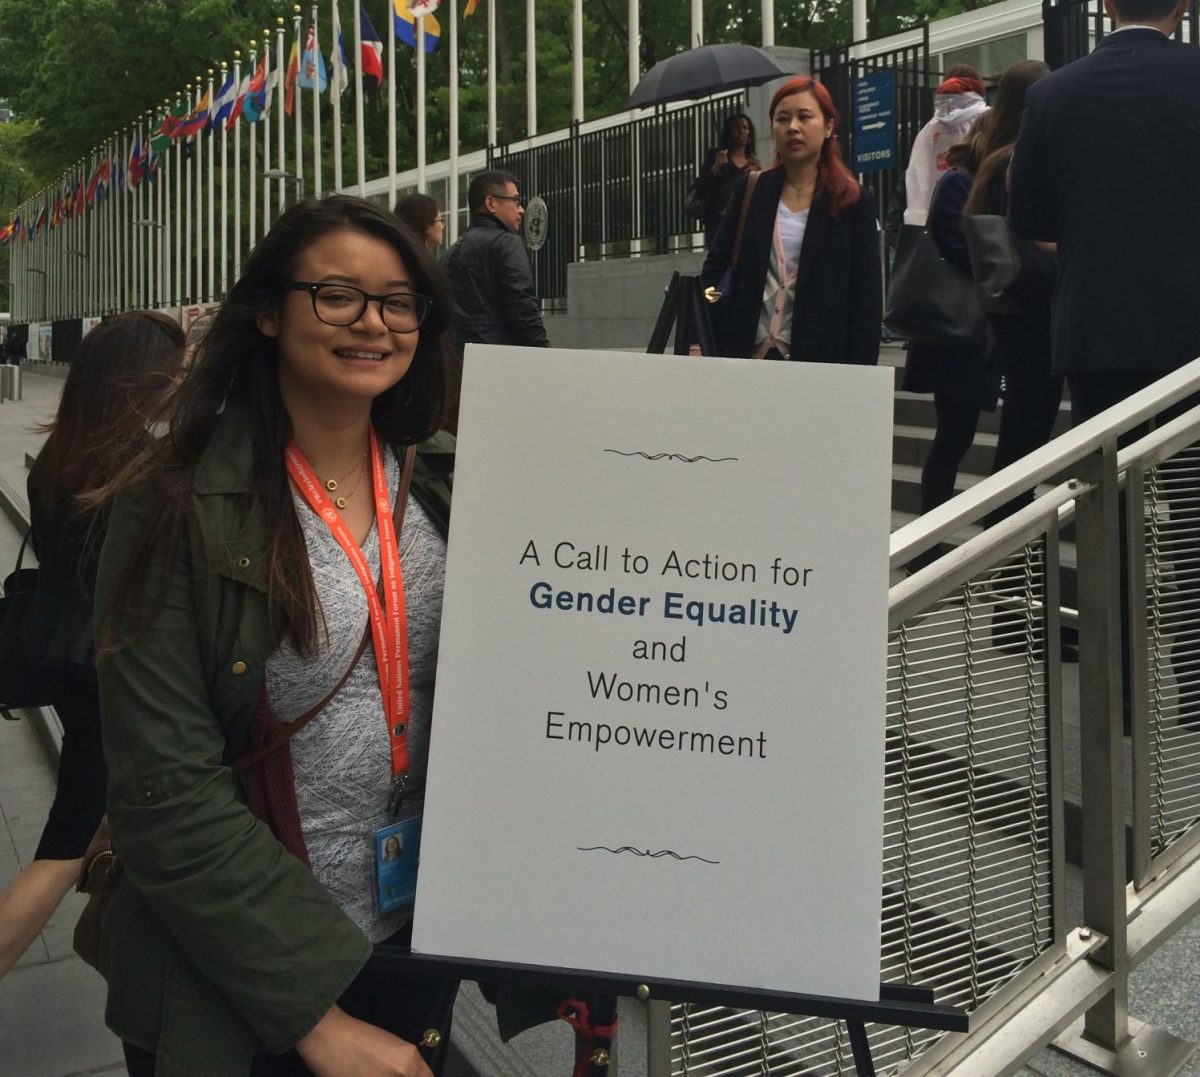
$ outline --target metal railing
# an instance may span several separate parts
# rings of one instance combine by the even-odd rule
[[[934,987],[938,1002],[962,1007],[973,1015],[969,1034],[944,1034],[892,1028],[871,1029],[872,1050],[880,1073],[989,1075],[1009,1073],[1049,1041],[1097,1066],[1112,1066],[1120,1049],[1138,1053],[1139,1074],[1171,1074],[1192,1046],[1129,1018],[1126,1001],[1131,970],[1200,909],[1200,399],[1200,358],[897,531],[890,542],[892,568],[978,524],[1019,494],[1041,490],[1035,500],[890,588],[881,979]],[[653,1076],[846,1075],[855,1069],[842,1026],[825,1021],[710,1007],[662,1005],[650,1011],[649,1071]],[[1080,923],[1067,923],[1063,772],[1078,770],[1082,792],[1083,910]],[[1060,630],[1063,620],[1079,623],[1080,746],[1077,759],[1065,755]],[[1060,578],[1074,570],[1079,610],[1060,609]],[[1122,667],[1127,664],[1132,738],[1123,738]],[[1122,775],[1127,742],[1133,762],[1131,802],[1128,806]],[[1132,879],[1126,876],[1126,807],[1132,819]],[[1186,408],[1183,413],[1145,434],[1155,415]],[[1073,538],[1075,562],[1063,554]]]
[[[546,201],[550,216],[547,243],[532,255],[537,295],[542,300],[566,300],[566,265],[579,259],[643,253],[664,253],[679,245],[689,245],[701,226],[682,211],[692,182],[697,175],[706,149],[716,143],[726,117],[747,107],[744,90],[690,105],[659,108],[644,116],[583,133],[577,123],[566,137],[512,152],[505,147],[492,147],[487,166],[513,172],[526,195],[539,195]]]

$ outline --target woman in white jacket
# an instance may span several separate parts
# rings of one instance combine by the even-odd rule
[[[907,202],[904,214],[904,224],[925,225],[933,189],[942,175],[947,171],[946,154],[951,147],[965,138],[973,120],[987,108],[984,98],[984,86],[978,72],[968,65],[957,65],[950,68],[934,93],[934,116],[924,125],[914,141],[905,176]]]

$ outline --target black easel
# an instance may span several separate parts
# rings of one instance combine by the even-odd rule
[[[675,329],[674,354],[688,354],[690,346],[696,344],[703,355],[716,355],[716,348],[708,306],[699,277],[682,275],[674,271],[666,290],[666,294],[651,336],[647,352],[659,354],[665,353],[672,328]]]
[[[607,996],[667,1000],[674,1003],[697,1003],[845,1021],[858,1077],[876,1077],[865,1026],[870,1023],[958,1032],[968,1032],[970,1018],[963,1011],[934,1003],[932,990],[908,985],[881,984],[878,1002],[651,978],[636,978],[621,974],[455,958],[414,953],[402,947],[377,946],[370,967],[410,975],[452,980],[467,979],[562,991],[565,997],[588,991]],[[601,1061],[594,1059],[588,1076],[603,1074],[607,1053]]]

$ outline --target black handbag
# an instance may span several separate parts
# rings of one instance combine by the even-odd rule
[[[885,325],[895,333],[917,343],[959,348],[980,344],[986,339],[986,320],[975,282],[942,258],[930,233],[923,226],[903,225],[900,232],[884,320]]]
[[[24,620],[36,593],[38,573],[37,568],[22,568],[23,558],[29,535],[28,530],[22,541],[15,568],[3,582],[4,595],[0,599],[0,713],[11,719],[10,709],[49,705],[54,678],[29,660],[24,650]]]
[[[688,197],[683,206],[683,212],[688,217],[703,223],[708,214],[711,199],[711,195],[700,192],[701,177],[698,177],[693,183]]]
[[[973,276],[981,294],[983,308],[987,314],[1021,317],[1036,324],[1048,326],[1057,273],[1057,257],[1034,243],[1016,237],[1004,217],[992,214],[980,214],[965,218],[964,225]]]

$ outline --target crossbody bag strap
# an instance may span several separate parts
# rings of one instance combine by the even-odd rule
[[[760,174],[760,170],[755,170],[748,176],[744,195],[740,209],[738,222],[733,250],[732,262],[735,266],[739,259],[743,236],[750,203]]]
[[[358,664],[371,640],[371,628],[369,619],[354,656],[338,681],[322,700],[288,725],[286,735],[281,739],[244,753],[230,763],[231,770],[241,771],[257,763],[288,742],[321,713],[343,687]],[[408,446],[405,452],[394,512],[399,518],[396,523],[397,543],[401,534],[415,460],[415,446]]]

